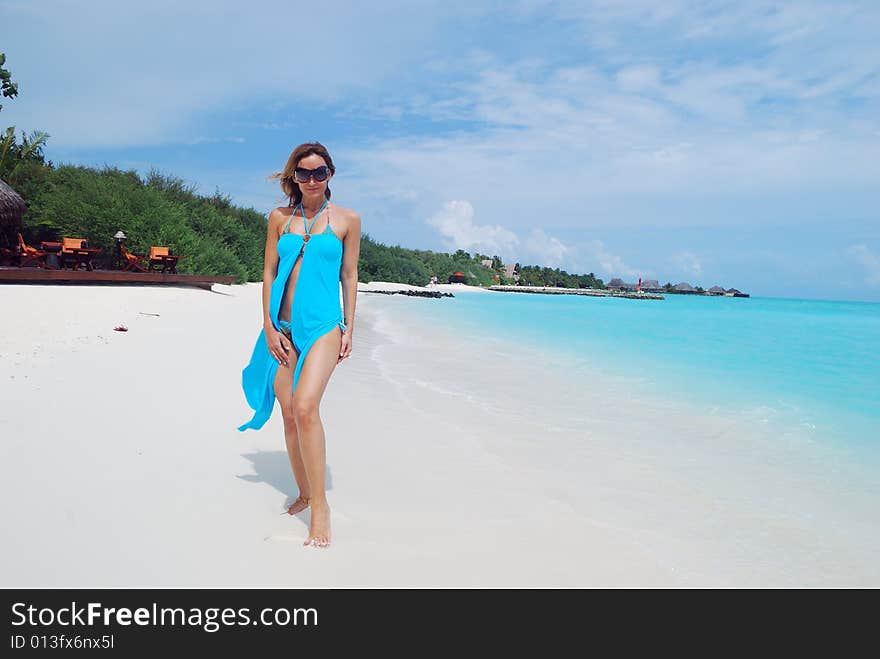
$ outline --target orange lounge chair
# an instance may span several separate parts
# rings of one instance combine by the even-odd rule
[[[75,238],[63,237],[62,242],[61,259],[62,267],[72,263],[72,269],[76,271],[80,265],[85,265],[87,270],[92,270],[91,260],[93,254],[80,251],[88,248],[88,240],[81,238]]]
[[[48,252],[44,250],[32,247],[26,244],[21,233],[18,233],[18,238],[20,250],[19,259],[19,267],[24,267],[33,262],[40,267],[48,269],[55,269],[45,262]]]
[[[176,273],[176,268],[178,260],[184,256],[178,255],[172,255],[168,246],[152,246],[150,250],[149,259],[149,269],[151,270],[155,267],[161,266],[161,272],[167,272]]]
[[[140,262],[147,259],[147,255],[139,254],[135,254],[128,251],[123,243],[121,246],[121,252],[124,262],[122,269],[123,271],[128,270],[133,270],[142,272],[146,272],[146,268],[140,265]]]
[[[69,252],[75,249],[79,249],[84,248],[88,246],[87,240],[80,238],[75,238],[64,237],[62,240],[62,252]]]

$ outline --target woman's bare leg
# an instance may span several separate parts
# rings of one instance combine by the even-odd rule
[[[338,325],[314,343],[309,351],[302,368],[296,390],[293,396],[293,411],[310,489],[311,524],[308,538],[304,545],[327,546],[330,541],[330,510],[326,497],[325,485],[326,453],[324,429],[319,414],[319,406],[327,384],[337,362],[341,345],[341,330]]]
[[[298,497],[288,509],[288,514],[295,514],[309,506],[310,492],[308,479],[302,456],[293,407],[292,378],[298,355],[292,346],[288,356],[289,365],[279,365],[274,382],[274,392],[280,404],[284,426],[285,442],[290,463],[299,491]]]

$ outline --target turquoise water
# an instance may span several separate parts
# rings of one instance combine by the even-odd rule
[[[451,299],[415,301],[428,303],[411,306],[420,319],[475,340],[484,337],[510,339],[528,349],[554,353],[570,365],[571,372],[622,378],[636,395],[685,400],[707,410],[720,410],[755,422],[777,424],[782,431],[797,432],[819,442],[832,443],[877,457],[880,449],[880,304],[771,298],[739,298],[669,295],[662,301],[512,293],[459,292]]]

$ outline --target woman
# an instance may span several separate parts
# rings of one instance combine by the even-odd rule
[[[319,403],[335,366],[350,357],[357,289],[360,236],[360,217],[356,212],[330,203],[329,183],[336,171],[326,147],[316,142],[299,145],[292,153],[282,173],[275,174],[289,200],[289,206],[276,208],[269,216],[265,254],[262,297],[264,327],[257,340],[250,363],[243,371],[243,389],[255,416],[238,430],[259,429],[271,415],[276,396],[282,412],[287,450],[300,495],[286,511],[292,515],[310,506],[312,515],[306,546],[328,547],[330,539],[330,512],[325,491],[325,436],[319,413]],[[340,308],[339,281],[342,285],[344,317]]]

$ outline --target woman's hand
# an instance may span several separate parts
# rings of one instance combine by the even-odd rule
[[[342,334],[340,354],[337,361],[337,365],[350,356],[352,343],[351,331],[347,331]]]
[[[271,355],[278,361],[279,365],[289,366],[288,354],[291,347],[290,342],[285,335],[278,331],[273,328],[266,330],[266,339],[268,348]]]

